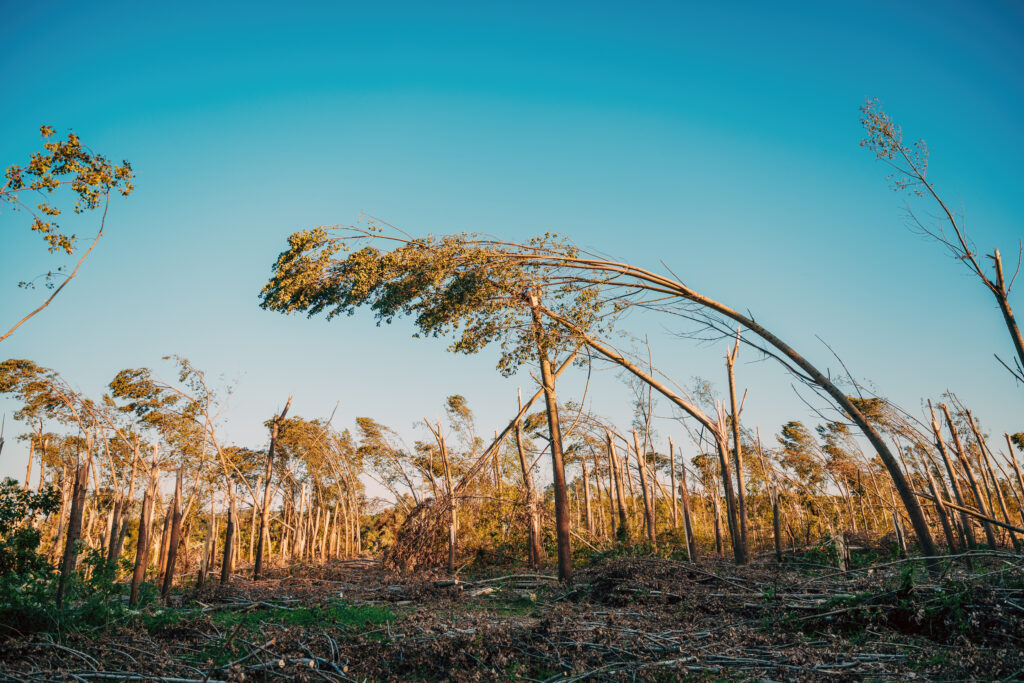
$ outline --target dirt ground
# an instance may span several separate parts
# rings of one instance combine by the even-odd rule
[[[651,557],[605,557],[578,571],[571,589],[548,575],[519,570],[463,570],[456,582],[440,571],[397,576],[370,560],[339,562],[323,567],[294,567],[255,584],[238,576],[230,585],[179,596],[174,607],[141,609],[95,631],[27,636],[0,644],[0,679],[17,681],[84,680],[238,681],[245,680],[523,680],[546,681],[621,680],[877,680],[899,678],[926,680],[1024,680],[1024,556],[999,554],[978,557],[971,572],[949,563],[941,577],[929,576],[916,561],[897,561],[849,572],[807,563],[758,563],[746,568],[711,559],[694,564]]]

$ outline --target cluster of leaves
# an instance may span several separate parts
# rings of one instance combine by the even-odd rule
[[[60,504],[58,491],[54,487],[49,487],[37,493],[22,487],[14,479],[6,478],[0,484],[0,579],[12,575],[41,570],[46,567],[46,559],[38,553],[41,533],[30,524],[39,515],[47,515],[56,511]]]
[[[21,487],[14,479],[6,478],[0,485],[0,637],[46,630],[58,630],[69,626],[78,627],[105,624],[120,611],[119,587],[114,581],[114,568],[100,551],[89,551],[75,576],[69,581],[65,606],[59,608],[55,600],[59,576],[39,550],[40,534],[33,524],[37,517],[52,514],[60,508],[59,492],[51,486],[37,493]]]
[[[914,196],[922,196],[921,186],[925,183],[928,161],[928,150],[924,140],[918,140],[909,147],[903,143],[902,130],[882,109],[880,100],[876,98],[867,101],[861,108],[861,123],[867,135],[859,144],[875,154],[877,159],[885,161],[894,168],[894,173],[887,177],[895,191],[909,190]]]
[[[524,267],[520,251],[467,234],[401,240],[397,248],[383,252],[371,244],[350,253],[348,239],[367,240],[368,236],[333,238],[325,227],[292,233],[287,248],[276,261],[273,276],[261,292],[262,308],[283,312],[306,311],[310,316],[326,313],[328,320],[342,314],[351,315],[361,306],[369,306],[380,323],[390,323],[398,316],[411,316],[421,336],[454,336],[449,351],[474,354],[493,341],[501,344],[502,356],[498,366],[504,375],[510,375],[523,363],[535,357],[537,341],[530,317],[530,297],[544,298],[544,305],[584,330],[592,326],[598,314],[597,289],[565,282],[558,285],[542,267]],[[529,243],[531,249],[573,254],[573,247],[548,234]],[[545,331],[540,342],[550,350],[573,344],[553,328]]]
[[[0,199],[12,205],[13,209],[25,209],[33,214],[32,230],[42,235],[50,252],[62,251],[67,254],[73,254],[76,235],[66,233],[53,219],[63,212],[49,200],[42,201],[33,209],[19,199],[20,192],[26,190],[52,194],[62,185],[68,185],[76,196],[73,211],[79,213],[97,208],[110,191],[116,190],[126,197],[134,190],[132,168],[128,161],[115,165],[101,155],[93,153],[82,145],[80,138],[73,132],[68,132],[66,140],[51,140],[56,132],[52,127],[43,125],[40,132],[45,141],[43,145],[45,152],[34,152],[26,165],[12,165],[6,169],[6,182],[0,190]]]

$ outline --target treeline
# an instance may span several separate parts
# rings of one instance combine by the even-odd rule
[[[452,571],[471,562],[541,566],[558,557],[554,483],[546,484],[551,440],[547,411],[533,409],[543,391],[519,403],[509,422],[485,438],[463,396],[451,395],[444,405],[445,421],[424,419],[418,426],[424,438],[408,445],[388,426],[368,417],[357,418],[355,434],[334,429],[328,420],[289,417],[290,397],[281,412],[267,419],[267,449],[222,445],[216,416],[222,403],[203,372],[177,357],[177,382],[163,382],[147,369],[122,370],[110,383],[109,392],[96,401],[74,390],[58,373],[21,359],[0,362],[0,390],[21,401],[16,418],[30,429],[18,437],[28,444],[25,484],[4,486],[5,510],[21,500],[22,516],[1,529],[0,568],[8,575],[40,569],[50,571],[58,605],[76,573],[105,571],[126,585],[130,605],[138,603],[146,590],[167,600],[174,585],[259,577],[266,567],[325,563],[370,552],[402,571],[445,565]],[[625,547],[696,561],[702,556],[733,554],[739,562],[825,543],[841,566],[850,541],[890,537],[894,553],[919,552],[886,467],[841,420],[812,427],[791,420],[764,443],[759,429],[743,428],[704,382],[691,393],[695,403],[722,410],[723,431],[739,439],[727,443],[730,470],[722,469],[714,434],[687,428],[683,444],[659,437],[653,418],[656,399],[642,382],[631,384],[635,416],[627,429],[572,402],[560,404],[568,518],[575,556]],[[924,498],[929,529],[944,541],[942,553],[960,553],[982,547],[1019,549],[1024,527],[1024,481],[1015,451],[1024,447],[1024,434],[988,437],[971,411],[950,394],[924,424],[881,398],[856,398],[857,405],[899,453],[904,473],[916,494]],[[32,531],[41,564],[18,558],[13,540],[17,531]],[[368,503],[363,482],[371,480],[387,490],[394,504],[383,510]],[[732,491],[744,506],[729,505],[723,476],[734,476]],[[735,554],[741,539],[747,555]]]
[[[87,571],[95,571],[100,556],[105,570],[129,583],[129,604],[137,604],[146,581],[166,600],[173,586],[187,575],[196,587],[213,578],[226,582],[243,566],[323,561],[361,553],[361,526],[366,507],[360,452],[347,432],[339,432],[323,420],[286,417],[284,411],[267,422],[274,447],[257,449],[222,444],[217,419],[221,396],[208,384],[205,373],[177,357],[177,382],[163,382],[147,369],[125,369],[110,382],[108,393],[95,400],[75,390],[59,373],[23,359],[0,362],[0,392],[12,395],[22,404],[15,417],[30,429],[18,437],[28,444],[25,484],[5,487],[5,505],[11,517],[0,550],[0,564],[10,575],[34,566],[23,541],[19,546],[11,541],[18,532],[36,544],[35,551],[56,568],[55,600],[59,605],[84,553],[91,558]],[[47,496],[51,503],[34,505]]]

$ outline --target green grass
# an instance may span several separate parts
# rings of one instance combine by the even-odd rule
[[[316,625],[342,627],[355,627],[378,626],[395,620],[396,615],[386,608],[373,605],[352,605],[339,600],[334,600],[320,605],[270,608],[235,611],[218,611],[213,614],[213,621],[220,626],[226,628],[233,628],[240,624],[242,628],[250,629],[265,624],[304,626]]]

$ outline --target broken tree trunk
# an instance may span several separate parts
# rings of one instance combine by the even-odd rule
[[[288,411],[292,399],[290,395],[282,412],[273,418],[271,429],[271,436],[268,451],[266,469],[264,477],[265,481],[262,504],[260,510],[260,518],[259,537],[253,571],[253,580],[259,580],[263,567],[263,558],[265,551],[265,540],[268,536],[268,528],[270,497],[274,454],[280,426]]]

